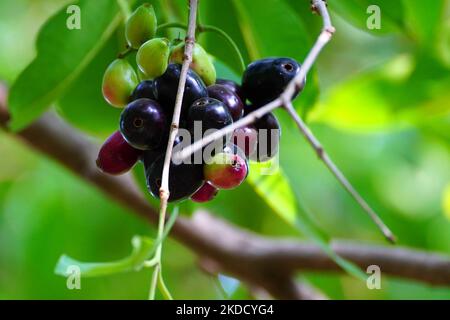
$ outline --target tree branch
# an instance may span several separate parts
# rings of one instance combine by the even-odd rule
[[[204,212],[198,212],[190,219],[179,217],[173,227],[171,235],[196,253],[199,257],[214,261],[221,272],[232,275],[254,286],[263,288],[276,298],[298,298],[302,295],[297,291],[282,293],[277,289],[278,279],[273,277],[274,274],[292,275],[298,270],[321,272],[339,272],[343,271],[317,246],[292,239],[270,239],[243,230]],[[104,174],[95,167],[95,160],[99,148],[82,135],[53,115],[48,113],[40,119],[16,135],[32,147],[63,165],[79,177],[95,186],[113,200],[152,223],[157,224],[158,215],[138,188],[130,175],[116,177]],[[435,285],[450,286],[450,257],[442,255],[417,251],[404,248],[390,248],[350,243],[334,242],[333,247],[336,253],[364,269],[373,264],[380,266],[383,275],[388,275],[415,280]],[[9,116],[5,109],[0,107],[0,124],[4,129]]]

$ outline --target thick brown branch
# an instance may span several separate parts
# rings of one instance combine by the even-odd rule
[[[191,219],[180,217],[174,226],[171,235],[187,246],[199,255],[217,263],[222,272],[235,276],[256,286],[263,287],[276,297],[286,298],[273,286],[274,282],[267,284],[267,279],[275,273],[291,274],[299,269],[318,272],[327,271],[340,271],[339,267],[322,252],[318,247],[292,239],[270,239],[244,231],[208,214],[200,212]],[[153,223],[157,222],[157,214],[137,187],[129,175],[114,177],[103,174],[95,167],[95,159],[98,148],[87,139],[53,115],[47,114],[28,128],[18,134],[29,145],[57,161],[85,180],[92,184],[114,200]],[[383,274],[412,279],[431,284],[450,286],[450,258],[446,256],[400,248],[390,248],[339,242],[332,245],[336,252],[364,269],[373,264],[379,265]],[[3,126],[8,116],[4,109],[0,109],[0,120]],[[299,297],[291,294],[291,298]]]

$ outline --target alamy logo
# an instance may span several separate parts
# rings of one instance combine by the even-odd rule
[[[371,290],[376,289],[381,289],[381,270],[379,266],[377,265],[371,265],[367,267],[366,273],[371,275],[367,278],[366,282],[367,288]]]
[[[72,290],[77,289],[75,290],[80,290],[81,288],[81,271],[79,266],[75,265],[70,265],[69,267],[68,265],[66,272],[67,278],[66,285],[67,289]]]
[[[379,6],[375,5],[370,5],[367,9],[366,13],[370,15],[367,19],[366,24],[367,28],[370,30],[378,29],[377,30],[381,29],[381,10]]]
[[[75,5],[71,5],[67,7],[66,13],[70,15],[67,19],[66,21],[66,25],[69,30],[77,30],[81,29],[81,10],[79,6]]]

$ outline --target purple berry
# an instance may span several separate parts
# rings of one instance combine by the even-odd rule
[[[106,173],[114,175],[122,174],[130,170],[138,160],[142,153],[142,151],[134,148],[127,143],[119,131],[117,131],[107,139],[100,149],[96,163],[99,169]]]
[[[243,115],[244,107],[243,103],[238,95],[227,87],[223,85],[215,84],[207,88],[209,97],[216,99],[222,102],[228,109],[234,121],[239,120]]]

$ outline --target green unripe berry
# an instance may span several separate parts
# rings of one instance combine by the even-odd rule
[[[206,86],[209,86],[216,83],[216,71],[214,66],[212,60],[206,51],[204,50],[202,46],[196,43],[193,49],[192,58],[192,62],[190,68],[194,70],[201,78],[204,82]],[[185,47],[185,43],[183,42],[175,46],[171,54],[171,61],[177,63],[182,64],[183,60]]]
[[[143,4],[134,11],[127,21],[125,28],[125,35],[128,43],[132,48],[137,49],[144,43],[154,37],[156,33],[157,27],[157,20],[153,6],[149,4]]]
[[[144,74],[146,79],[153,79],[162,75],[166,70],[168,65],[168,61],[170,53],[170,44],[168,40],[164,38],[156,38],[148,41],[141,46],[138,51],[136,58],[137,64],[140,70]]]
[[[125,59],[116,59],[110,64],[105,72],[103,79],[102,88],[103,96],[108,103],[115,107],[121,108],[128,104],[131,95],[133,91],[139,83],[136,73],[130,64]]]

